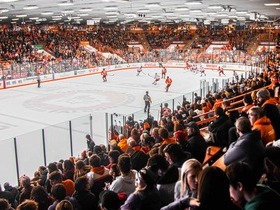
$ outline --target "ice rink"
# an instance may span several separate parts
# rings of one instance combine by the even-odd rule
[[[37,85],[32,85],[2,90],[0,96],[1,101],[0,108],[0,114],[1,118],[0,123],[0,140],[9,139],[27,133],[89,114],[92,114],[94,119],[93,130],[93,134],[98,129],[99,123],[103,123],[103,119],[104,113],[120,113],[126,115],[143,110],[144,105],[143,96],[147,90],[152,98],[153,104],[158,104],[162,102],[182,95],[191,91],[199,89],[200,80],[205,78],[200,76],[200,73],[196,74],[183,69],[167,69],[167,75],[174,79],[169,91],[165,93],[165,86],[164,79],[160,80],[156,86],[152,84],[153,80],[152,76],[156,73],[161,74],[161,68],[143,69],[143,73],[136,77],[136,70],[131,70],[108,72],[108,82],[103,82],[100,74],[97,74],[62,80],[42,83],[41,88],[37,88]],[[218,78],[218,72],[209,70],[207,72],[207,78]],[[98,141],[106,136],[97,131],[95,138]],[[227,76],[232,76],[232,72],[225,72]]]

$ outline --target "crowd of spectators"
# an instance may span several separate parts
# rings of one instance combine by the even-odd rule
[[[5,73],[6,79],[11,79],[36,75],[36,71],[40,71],[42,75],[54,72],[62,72],[67,71],[121,63],[144,62],[166,62],[169,60],[177,60],[193,62],[217,63],[226,62],[236,62],[248,64],[252,64],[252,59],[256,63],[264,60],[268,55],[270,59],[278,55],[276,53],[263,51],[253,55],[246,51],[251,42],[255,40],[263,31],[249,30],[238,31],[229,29],[213,30],[207,27],[197,26],[197,30],[193,30],[189,25],[152,25],[148,27],[144,27],[139,31],[133,30],[125,26],[100,26],[72,28],[68,26],[24,26],[15,28],[3,27],[0,33],[1,41],[0,52],[1,68]],[[229,48],[234,50],[223,49],[206,54],[206,50],[213,41],[227,41]],[[166,48],[174,42],[188,43],[189,40],[191,44],[188,48],[177,48],[172,52]],[[150,43],[148,49],[136,49],[133,47],[129,47],[129,43],[137,43],[144,46],[144,40]],[[88,50],[82,42],[86,42],[98,51],[93,52]],[[102,55],[102,52],[110,52],[113,56],[106,57]],[[48,53],[42,52],[35,47],[39,45]]]

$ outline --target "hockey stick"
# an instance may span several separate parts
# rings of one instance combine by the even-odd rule
[[[155,77],[153,76],[152,76],[148,73],[147,75],[153,78]]]

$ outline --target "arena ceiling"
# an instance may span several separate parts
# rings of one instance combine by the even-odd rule
[[[36,24],[43,23],[48,23],[97,24],[101,22],[106,23],[115,23],[128,24],[136,21],[145,23],[158,22],[170,23],[191,22],[201,22],[208,24],[215,22],[226,24],[229,22],[247,22],[251,21],[268,22],[279,22],[280,12],[280,0],[203,0],[199,1],[195,0],[97,0],[19,0],[0,0],[0,23],[32,23]]]

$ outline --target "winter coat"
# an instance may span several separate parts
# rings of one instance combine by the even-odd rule
[[[270,119],[265,116],[256,120],[253,125],[252,129],[255,130],[255,129],[259,130],[261,134],[261,138],[263,142],[264,146],[265,145],[269,142],[276,140],[276,135],[273,126],[272,127]]]

